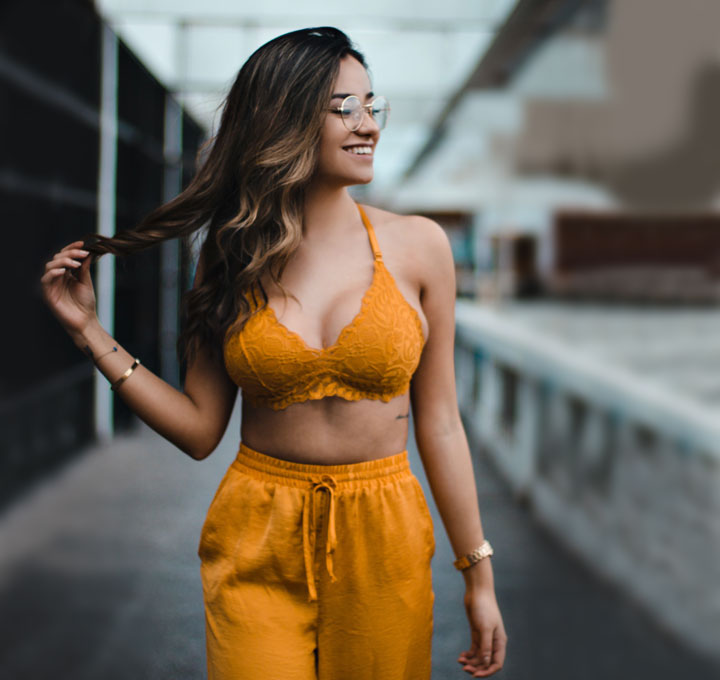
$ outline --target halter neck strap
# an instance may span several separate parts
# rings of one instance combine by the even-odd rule
[[[382,255],[375,234],[373,227],[363,208],[358,204],[357,204],[362,220],[366,228],[375,260],[382,260]]]

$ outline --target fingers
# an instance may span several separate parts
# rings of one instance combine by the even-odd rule
[[[463,670],[468,673],[475,678],[487,677],[497,672],[502,669],[502,664],[493,662],[486,668],[482,668],[474,667],[469,665],[463,667]]]
[[[479,653],[479,645],[475,639],[475,635],[474,633],[472,643],[470,649],[460,654],[457,661],[463,665],[463,670],[467,672],[472,673],[482,668],[486,664],[482,664]]]
[[[493,650],[493,628],[487,627],[481,629],[481,634],[480,655],[483,666],[488,666],[491,661]]]
[[[49,270],[42,276],[40,280],[42,284],[47,285],[55,279],[64,274],[66,270],[63,267],[58,269],[53,269]]]
[[[75,269],[80,267],[82,263],[78,260],[85,258],[89,255],[89,252],[81,249],[64,249],[57,253],[52,257],[54,258],[45,264],[45,271],[47,272],[54,269],[65,268]]]
[[[53,256],[53,259],[64,257],[83,258],[89,256],[89,251],[80,248],[67,246]]]
[[[72,272],[75,277],[83,284],[92,287],[92,279],[90,271],[90,267],[92,260],[92,256],[86,256],[83,260],[81,266],[76,271]]]
[[[486,666],[490,663],[493,651],[493,628],[488,625],[477,630],[476,628],[473,632],[471,649],[464,653],[468,659],[474,663]]]
[[[504,661],[496,660],[493,659],[492,662],[487,665],[468,660],[460,661],[464,671],[470,674],[474,677],[486,677],[498,671],[503,667]]]
[[[69,257],[56,257],[56,258],[45,264],[46,271],[52,269],[63,268],[77,268],[81,266],[81,262],[80,262]]]
[[[506,658],[507,636],[502,632],[494,641],[493,661],[499,663],[501,667],[503,666]]]
[[[56,279],[67,271],[70,271],[83,269],[82,274],[87,274],[89,265],[83,268],[81,260],[90,263],[89,252],[76,246],[82,245],[83,241],[77,241],[67,246],[53,256],[51,260],[45,264],[45,272],[40,280],[42,284],[47,284]]]
[[[503,667],[506,655],[507,637],[503,630],[486,628],[480,631],[480,644],[474,639],[470,649],[461,653],[457,661],[463,665],[463,670],[469,673],[474,677],[486,677],[495,673]]]

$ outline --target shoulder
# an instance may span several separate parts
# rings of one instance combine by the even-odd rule
[[[450,248],[450,243],[446,231],[435,221],[427,217],[419,215],[403,215],[368,205],[362,205],[376,231],[382,232],[386,239],[393,241],[399,240],[414,251],[414,256],[437,253],[437,249],[445,250]]]
[[[412,262],[423,284],[429,284],[427,277],[433,274],[447,276],[454,272],[454,261],[450,241],[446,231],[435,221],[427,217],[419,215],[403,215],[371,206],[362,205],[379,234],[378,238],[383,240],[392,247],[394,252],[402,253],[405,257],[399,256]]]

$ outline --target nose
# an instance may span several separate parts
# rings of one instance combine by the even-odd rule
[[[354,131],[360,134],[371,135],[378,135],[380,131],[377,121],[375,119],[368,109],[364,108],[362,110],[363,113],[360,126]]]

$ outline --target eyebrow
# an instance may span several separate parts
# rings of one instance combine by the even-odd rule
[[[343,99],[349,96],[353,96],[353,93],[334,93],[331,97],[331,99],[341,98]],[[370,90],[365,96],[366,99],[370,97],[374,96],[374,92]]]

